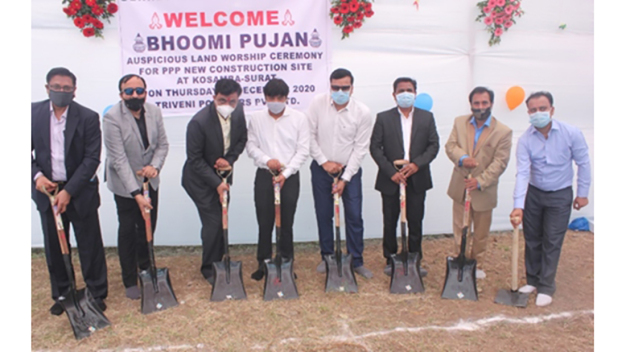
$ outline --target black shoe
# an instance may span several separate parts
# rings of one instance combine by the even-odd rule
[[[417,268],[419,269],[420,275],[422,278],[426,277],[428,273],[426,269],[422,267]]]
[[[212,286],[214,285],[214,280],[215,282],[214,276],[209,276],[211,277],[206,278],[207,282]]]
[[[60,303],[56,302],[51,306],[50,310],[49,310],[52,315],[56,316],[60,316],[63,312],[64,311],[63,307]]]
[[[102,298],[96,298],[95,301],[97,305],[103,313],[107,308],[107,307]]]
[[[257,281],[258,281],[262,280],[265,275],[263,268],[259,267],[256,271],[251,274],[251,278]]]

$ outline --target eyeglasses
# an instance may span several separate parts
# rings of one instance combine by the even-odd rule
[[[336,91],[337,91],[341,90],[345,92],[349,91],[351,87],[350,85],[344,86],[331,85],[331,90]]]
[[[139,87],[137,88],[126,88],[122,90],[123,93],[130,96],[131,95],[135,92],[138,94],[136,95],[141,95],[145,93],[145,88]]]
[[[49,89],[54,91],[73,92],[75,89],[75,87],[71,86],[64,86],[56,85],[53,85],[49,86]]]

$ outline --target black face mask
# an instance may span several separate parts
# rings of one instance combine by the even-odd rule
[[[64,107],[68,106],[72,101],[74,97],[74,92],[61,92],[50,90],[49,91],[49,95],[50,99],[55,106],[63,108]]]
[[[123,100],[128,109],[132,111],[140,111],[142,108],[145,102],[145,98],[133,98],[129,99]]]
[[[481,120],[479,121],[485,120],[489,117],[491,113],[491,109],[489,108],[485,109],[471,109],[472,111],[472,113],[476,120]]]

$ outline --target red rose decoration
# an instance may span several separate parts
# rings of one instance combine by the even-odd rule
[[[94,19],[91,15],[87,14],[86,14],[82,16],[83,21],[87,24],[92,22]]]
[[[71,3],[70,7],[74,8],[77,11],[81,9],[82,8],[82,4],[80,0],[75,0]]]
[[[339,12],[342,14],[346,14],[350,12],[350,8],[348,4],[344,3],[342,3]]]
[[[85,4],[91,7],[92,7],[96,4],[96,0],[85,0]]]
[[[339,7],[333,7],[330,9],[331,13],[335,14],[339,13]]]
[[[364,12],[359,12],[358,14],[357,12],[356,19],[359,21],[361,21],[365,16]]]
[[[349,25],[348,25],[344,27],[342,32],[347,34],[352,32],[353,31],[353,27]]]
[[[98,29],[103,29],[104,26],[102,22],[96,19],[93,22],[93,26]]]
[[[117,5],[114,3],[109,3],[107,7],[107,11],[111,14],[113,14],[117,12],[118,10],[118,5]]]
[[[337,25],[341,24],[343,20],[341,16],[336,16],[335,18],[334,16],[334,20],[333,18],[335,24]]]
[[[353,16],[348,16],[347,19],[347,21],[351,23],[355,21],[355,17]]]
[[[349,5],[350,9],[351,10],[349,11],[354,13],[358,11],[360,5],[358,1],[354,0],[352,0]]]
[[[365,16],[368,17],[368,18],[373,16],[374,15],[374,11],[370,10],[368,10],[365,12]]]
[[[85,22],[84,21],[81,17],[78,17],[74,19],[74,25],[79,28],[83,28],[85,26]]]
[[[95,35],[95,31],[94,28],[90,27],[87,27],[82,30],[84,36],[86,37],[90,37]]]
[[[353,25],[354,28],[357,29],[361,27],[362,26],[362,22],[358,21],[356,21]]]
[[[92,6],[92,11],[94,15],[99,16],[103,14],[104,13],[104,9],[98,6],[94,6],[93,8]]]

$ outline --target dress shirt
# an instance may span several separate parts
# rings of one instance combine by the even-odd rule
[[[231,122],[231,115],[224,117],[218,112],[219,119],[222,131],[223,138],[224,142],[224,155],[226,155],[230,147]]]
[[[345,108],[337,110],[328,92],[315,97],[309,107],[308,117],[311,134],[311,155],[320,166],[329,160],[346,166],[341,178],[348,183],[358,171],[365,155],[369,153],[369,147],[373,124],[373,120],[369,108],[364,104],[351,97]]]
[[[531,125],[519,139],[516,153],[517,163],[517,170],[514,197],[514,207],[523,209],[526,194],[529,183],[540,190],[547,191],[556,191],[572,185],[574,175],[572,161],[578,165],[577,196],[585,198],[588,196],[591,180],[591,169],[588,148],[582,133],[578,128],[556,120],[552,119],[552,126],[546,139],[541,132]]]
[[[139,118],[135,118],[133,115],[133,117],[137,125],[140,132],[141,137],[144,148],[146,150],[149,146],[149,141],[147,133],[146,121],[145,116],[145,111],[142,107]]]
[[[64,135],[69,107],[66,107],[59,120],[55,115],[52,103],[50,103],[50,149],[52,172],[51,181],[67,181],[66,170],[64,161],[65,151],[64,141],[65,141]]]
[[[277,120],[270,116],[267,108],[251,114],[248,130],[248,141],[246,147],[248,155],[253,159],[256,166],[260,168],[268,169],[267,162],[272,159],[276,159],[286,167],[281,173],[287,178],[296,173],[306,160],[309,154],[310,134],[306,116],[302,113],[287,106],[282,115]]]
[[[490,113],[490,115],[485,122],[479,129],[477,125],[475,117],[471,118],[470,122],[475,128],[474,145],[473,143],[474,149],[480,137],[480,136],[484,130],[485,126],[489,127],[492,119]],[[462,166],[462,163],[465,158],[469,157],[469,155],[464,155],[460,158],[459,162],[459,166]]]
[[[404,160],[410,160],[409,154],[411,141],[412,125],[413,120],[414,108],[412,107],[411,111],[407,118],[398,107],[398,111],[400,116],[401,125],[403,140],[404,156]]]

